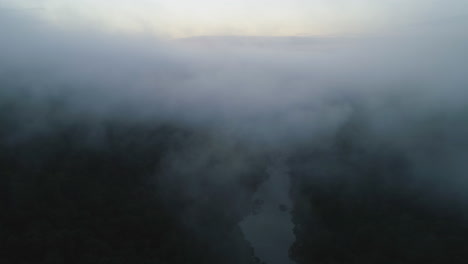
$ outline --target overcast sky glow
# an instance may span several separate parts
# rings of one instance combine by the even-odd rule
[[[268,35],[273,36],[296,35],[327,35],[352,34],[379,30],[396,25],[409,25],[433,19],[439,19],[466,14],[468,9],[463,0],[289,0],[131,0],[0,0],[0,12],[15,9],[41,16],[60,25],[81,24],[103,27],[114,30],[139,31],[147,31],[170,37],[183,37],[205,35]]]

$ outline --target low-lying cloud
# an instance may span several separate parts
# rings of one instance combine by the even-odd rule
[[[9,14],[0,16],[0,103],[3,127],[0,134],[5,169],[11,182],[15,182],[18,175],[47,175],[84,167],[83,175],[107,159],[122,162],[121,175],[129,175],[133,172],[157,176],[142,179],[143,185],[157,193],[157,199],[165,201],[160,209],[176,222],[178,234],[201,237],[201,244],[213,247],[202,264],[217,259],[234,247],[239,256],[249,252],[236,225],[248,214],[253,193],[267,177],[267,168],[272,167],[276,156],[287,156],[286,166],[291,166],[292,188],[281,192],[290,193],[294,203],[292,211],[297,239],[304,239],[311,230],[300,229],[309,217],[330,213],[308,208],[307,186],[324,186],[332,195],[315,192],[326,200],[340,199],[340,188],[334,193],[334,183],[350,186],[365,193],[377,183],[361,179],[361,174],[372,175],[388,183],[390,191],[414,192],[420,201],[444,216],[443,208],[457,211],[468,202],[465,194],[468,150],[467,134],[468,62],[466,52],[468,40],[465,32],[444,23],[435,29],[346,38],[331,38],[316,45],[312,37],[299,49],[257,42],[245,36],[242,46],[226,45],[207,39],[197,40],[196,46],[189,41],[165,40],[142,34],[136,35],[112,34],[81,28],[64,30],[23,15]],[[46,167],[60,157],[55,148],[71,155],[56,170]],[[298,241],[295,259],[299,263],[307,263]],[[10,201],[26,191],[6,188]],[[183,257],[168,258],[160,247],[160,259],[171,259],[172,263],[184,263]],[[121,176],[115,190],[119,190],[133,177]],[[201,256],[193,251],[175,251],[174,255]],[[67,150],[68,143],[71,151],[85,151],[86,155],[73,157]],[[223,236],[231,238],[226,244],[213,246]],[[141,201],[135,198],[135,210],[140,213]],[[439,245],[430,239],[420,238],[431,245]],[[181,208],[165,211],[169,205]],[[461,237],[461,244],[466,245],[467,237]],[[112,176],[99,181],[112,182]],[[232,233],[220,235],[223,228]],[[213,213],[215,221],[205,217]],[[53,179],[60,186],[66,183]],[[404,212],[410,218],[413,211]],[[233,41],[231,36],[222,43]]]

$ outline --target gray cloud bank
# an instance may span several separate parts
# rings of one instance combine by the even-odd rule
[[[190,122],[207,122],[222,126],[241,128],[247,133],[260,133],[264,137],[282,134],[295,139],[294,131],[303,131],[307,135],[342,122],[351,111],[344,97],[361,97],[364,101],[386,100],[389,94],[401,95],[403,99],[395,103],[409,104],[408,100],[420,101],[411,104],[415,108],[424,108],[433,99],[444,105],[457,105],[464,96],[465,55],[466,33],[460,31],[450,33],[451,27],[431,32],[417,32],[358,38],[329,40],[331,48],[314,50],[313,41],[308,50],[294,52],[290,50],[268,49],[268,39],[263,45],[263,49],[246,45],[242,48],[228,47],[221,49],[197,49],[141,35],[135,36],[123,36],[108,34],[100,34],[97,30],[76,29],[68,31],[49,26],[33,19],[22,19],[12,15],[4,15],[2,19],[2,67],[4,74],[30,72],[28,77],[36,85],[31,90],[40,96],[53,93],[76,93],[71,99],[79,111],[108,111],[122,103],[131,109],[149,114],[183,119]],[[405,94],[413,94],[410,99]]]
[[[232,45],[204,48],[203,40],[195,46],[175,41],[163,40],[144,35],[119,35],[81,28],[64,30],[22,15],[3,13],[0,17],[0,103],[3,127],[1,131],[4,164],[11,171],[10,178],[20,175],[22,170],[10,168],[9,151],[24,148],[19,157],[32,159],[22,165],[42,168],[51,154],[45,150],[29,153],[34,143],[48,137],[57,138],[57,130],[76,126],[73,131],[85,130],[83,139],[70,145],[84,143],[112,156],[112,146],[117,146],[116,152],[133,171],[143,165],[130,157],[161,156],[156,166],[159,177],[153,182],[168,205],[178,206],[183,213],[169,211],[167,215],[177,217],[190,235],[201,237],[208,249],[220,239],[218,231],[204,216],[214,213],[219,221],[230,228],[246,216],[253,192],[264,179],[263,168],[275,155],[288,156],[292,180],[291,194],[294,200],[293,212],[298,240],[307,240],[308,233],[299,227],[313,225],[309,215],[328,215],[305,204],[314,199],[332,201],[341,195],[333,192],[334,183],[343,183],[367,194],[367,187],[362,187],[360,173],[385,178],[388,182],[405,188],[390,189],[395,192],[413,190],[425,205],[430,204],[440,214],[466,205],[468,142],[468,120],[467,116],[468,80],[467,35],[456,26],[444,23],[431,30],[413,30],[397,33],[328,40],[331,46],[314,49],[314,42],[306,49],[269,47],[267,42],[259,45],[236,47]],[[238,255],[250,254],[248,247],[243,247],[240,232],[236,229],[227,235],[231,240],[207,253],[216,260],[225,252],[235,248]],[[183,128],[182,132],[162,129],[173,136],[157,139],[138,130],[140,124],[144,127],[158,127],[168,124]],[[316,185],[331,189],[332,196],[310,197],[303,190]],[[405,166],[391,163],[394,156],[411,165],[403,174],[397,168]],[[127,128],[110,133],[105,124],[124,124]],[[304,257],[304,244],[296,243],[296,252]],[[183,129],[197,131],[194,136],[184,136]],[[457,237],[461,245],[467,245],[468,236]],[[184,263],[183,257],[174,257],[170,263]],[[66,138],[52,146],[66,147]],[[307,258],[295,257],[296,262],[307,263]],[[80,166],[93,170],[85,160]],[[152,147],[162,150],[157,154],[150,151]],[[196,254],[176,251],[175,255]],[[200,263],[212,263],[200,257]],[[399,177],[409,177],[401,182]]]

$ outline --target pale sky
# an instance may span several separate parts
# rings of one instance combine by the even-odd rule
[[[31,13],[59,25],[90,25],[111,30],[140,31],[151,32],[168,37],[185,37],[205,35],[266,35],[270,36],[299,35],[329,35],[352,34],[376,31],[394,26],[409,25],[428,21],[466,15],[468,6],[464,0],[273,0],[0,0],[0,13],[10,11]]]

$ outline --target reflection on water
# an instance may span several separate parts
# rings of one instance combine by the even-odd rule
[[[246,238],[254,248],[256,256],[264,262],[268,264],[291,264],[295,263],[288,256],[289,249],[295,239],[293,232],[293,225],[290,212],[291,202],[289,195],[289,190],[290,184],[288,174],[282,161],[270,168],[269,179],[263,184],[255,195],[255,208],[253,214],[245,218],[240,224]]]

